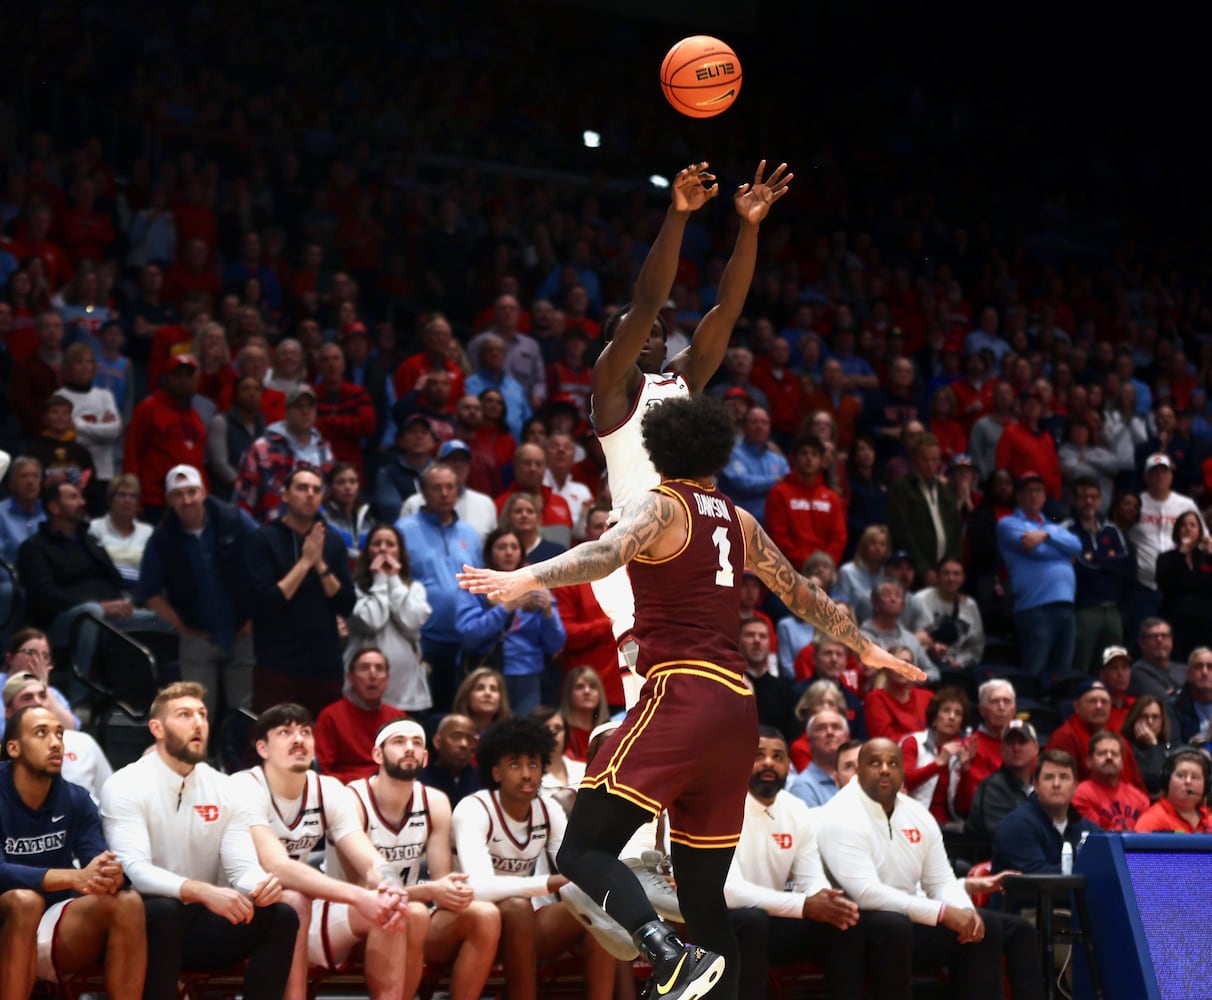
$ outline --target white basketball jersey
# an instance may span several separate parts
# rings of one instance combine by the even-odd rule
[[[268,785],[262,768],[258,766],[242,772],[264,788],[269,806],[267,813],[268,824],[275,837],[281,841],[287,853],[292,859],[306,863],[310,854],[324,842],[328,831],[322,776],[312,771],[307,772],[304,792],[294,816],[288,817],[282,813]]]
[[[611,521],[615,520],[627,502],[659,484],[660,478],[652,463],[643,442],[641,425],[648,408],[669,399],[687,398],[692,394],[682,374],[667,372],[660,374],[644,374],[641,390],[626,418],[614,427],[597,431],[606,462],[608,479],[612,502]]]
[[[347,786],[361,802],[366,816],[365,830],[371,842],[405,885],[417,884],[431,828],[429,809],[429,790],[420,782],[414,782],[412,795],[406,807],[399,827],[382,815],[369,778],[354,780]],[[326,863],[329,874],[334,874],[331,867],[335,862],[340,873],[340,862],[331,848]]]
[[[489,820],[488,850],[495,874],[527,877],[537,874],[552,874],[554,869],[547,853],[551,832],[549,807],[540,794],[532,803],[530,813],[526,821],[520,822],[509,817],[502,808],[497,792],[482,789],[471,796],[486,812]]]

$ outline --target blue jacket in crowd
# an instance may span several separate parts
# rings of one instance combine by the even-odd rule
[[[1076,581],[1073,560],[1081,554],[1081,541],[1064,526],[1042,519],[1028,518],[1019,507],[997,524],[997,537],[1000,551],[1009,574],[1014,597],[1013,610],[1019,612],[1058,602],[1072,603],[1075,598]],[[1044,530],[1049,538],[1029,551],[1022,546],[1021,538],[1026,532]]]

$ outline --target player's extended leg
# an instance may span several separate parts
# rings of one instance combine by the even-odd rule
[[[590,788],[578,792],[557,860],[560,872],[573,881],[632,935],[643,925],[659,918],[634,874],[618,856],[636,829],[652,819],[648,811],[601,788]]]
[[[501,913],[494,904],[481,901],[474,901],[459,913],[440,909],[432,913],[423,956],[427,962],[452,963],[449,985],[450,1000],[478,1000],[493,965],[501,932]]]
[[[739,948],[724,897],[723,887],[734,851],[733,847],[713,849],[691,848],[674,841],[671,854],[681,910],[685,917],[690,938],[698,945],[723,957],[725,961],[724,974],[711,991],[712,1000],[736,1000],[739,988]]]
[[[614,989],[616,960],[603,949],[593,936],[589,933],[563,902],[542,907],[535,915],[536,937],[537,941],[536,956],[539,961],[550,960],[573,948],[580,938],[583,943],[584,976],[587,1000],[612,1000]]]
[[[364,940],[364,964],[367,990],[372,1000],[402,1000],[414,997],[423,974],[423,949],[429,923],[428,910],[422,903],[409,903],[402,925],[386,929],[372,924],[352,907],[347,911],[351,934]]]
[[[298,916],[299,927],[292,956],[291,968],[283,1000],[307,1000],[309,967],[308,946],[312,913],[312,900],[295,890],[283,890],[281,901],[291,906]]]
[[[557,860],[561,872],[574,882],[630,934],[637,949],[652,962],[658,994],[671,1000],[693,1000],[712,990],[719,979],[723,963],[720,956],[702,948],[687,948],[669,925],[659,918],[636,876],[617,856],[637,827],[652,818],[646,810],[599,787],[579,790]],[[732,937],[732,952],[735,960],[736,944]],[[719,882],[721,906],[723,876]],[[683,875],[674,868],[680,884]]]
[[[43,898],[39,893],[24,889],[15,889],[0,894],[0,997],[28,997],[35,982],[37,948],[37,929],[44,910]]]
[[[81,896],[64,909],[59,922],[54,958],[57,973],[62,977],[78,971],[96,962],[104,954],[106,993],[115,1000],[136,1000],[142,995],[147,962],[145,918],[142,898],[134,891],[124,891],[112,896]]]

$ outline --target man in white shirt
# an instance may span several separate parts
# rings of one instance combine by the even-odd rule
[[[117,771],[103,787],[100,807],[105,837],[134,887],[144,898],[147,922],[148,964],[143,1000],[176,1000],[179,973],[215,971],[247,959],[242,995],[273,1000],[283,997],[299,924],[294,909],[282,900],[281,882],[261,869],[242,805],[236,801],[232,779],[206,764],[209,729],[202,685],[179,681],[161,690],[149,709],[149,728],[156,743],[141,759]]]
[[[1165,452],[1159,452],[1149,456],[1144,463],[1143,473],[1146,489],[1141,495],[1141,512],[1139,520],[1129,531],[1129,538],[1136,556],[1137,578],[1140,586],[1152,594],[1143,595],[1149,606],[1142,605],[1146,614],[1157,614],[1161,599],[1156,582],[1156,562],[1161,554],[1174,549],[1173,528],[1179,516],[1187,511],[1192,511],[1203,520],[1198,507],[1192,499],[1171,490],[1174,476],[1172,459]]]
[[[449,989],[451,1000],[478,1000],[490,972],[500,936],[500,914],[494,903],[475,899],[466,874],[453,872],[451,806],[446,794],[417,780],[428,759],[425,730],[411,719],[398,719],[384,725],[376,735],[372,756],[379,769],[376,774],[349,783],[358,815],[374,848],[408,888],[411,908],[419,905],[433,907],[425,911],[426,928],[422,936],[424,961],[450,966]],[[342,870],[329,842],[330,872]],[[427,880],[419,882],[422,866],[428,870]]]
[[[887,738],[869,740],[860,751],[858,775],[816,814],[821,857],[832,880],[856,902],[862,912],[879,911],[895,915],[910,928],[909,947],[885,947],[880,958],[890,973],[880,1000],[910,1000],[913,971],[948,966],[954,996],[995,999],[1003,996],[1003,960],[1014,1000],[1042,999],[1043,989],[1035,929],[1021,918],[974,908],[968,891],[1000,891],[1000,878],[958,880],[944,849],[941,828],[925,807],[903,793],[904,765],[900,748]]]
[[[507,993],[511,1000],[537,1000],[537,963],[556,957],[580,942],[585,966],[587,1000],[609,1000],[613,996],[615,961],[577,919],[567,904],[553,896],[569,880],[556,871],[554,862],[563,841],[566,821],[562,807],[539,792],[542,774],[554,748],[554,738],[545,725],[527,717],[516,717],[493,724],[481,738],[476,752],[484,789],[462,799],[453,811],[453,835],[458,864],[477,898],[497,903],[501,916],[500,959],[503,963]]]
[[[750,780],[741,835],[723,890],[741,946],[741,1000],[758,1000],[765,995],[769,965],[780,966],[811,960],[824,966],[826,996],[831,1000],[850,1000],[863,995],[863,980],[869,980],[870,996],[884,997],[883,975],[889,967],[880,957],[884,944],[880,930],[883,914],[866,914],[860,919],[859,908],[839,890],[831,887],[822,867],[812,810],[783,789],[791,766],[787,745],[776,729],[762,726]],[[895,922],[889,922],[894,933],[899,930]]]
[[[589,487],[573,478],[571,472],[576,460],[576,443],[570,434],[554,432],[548,436],[544,446],[546,461],[543,484],[565,500],[568,505],[573,524],[572,539],[579,540],[585,538],[585,523],[588,511],[595,497]]]
[[[284,885],[286,901],[294,906],[300,922],[286,1000],[308,1000],[308,969],[314,966],[339,971],[358,945],[363,954],[367,989],[373,1000],[401,1000],[414,994],[424,965],[421,953],[429,916],[421,904],[409,907],[409,895],[397,874],[383,860],[366,835],[352,793],[335,778],[313,771],[315,756],[314,719],[304,706],[284,702],[266,709],[254,724],[254,747],[262,762],[256,767],[233,776],[239,801],[245,805],[249,827],[261,865]],[[332,877],[307,863],[310,854],[329,842],[344,862],[344,870],[358,877],[347,880]]]

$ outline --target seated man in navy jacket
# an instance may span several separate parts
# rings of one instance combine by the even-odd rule
[[[1061,873],[1062,844],[1069,843],[1076,852],[1084,833],[1098,833],[1101,828],[1082,817],[1071,804],[1077,785],[1076,762],[1067,751],[1045,749],[1040,754],[1036,765],[1034,783],[1035,794],[1017,807],[999,825],[994,835],[992,853],[992,871],[996,873],[1007,869],[1025,873]]]
[[[8,721],[3,747],[5,759],[0,765],[0,892],[23,890],[40,894],[45,908],[37,929],[36,970],[38,978],[56,982],[100,960],[105,968],[106,993],[116,1000],[138,1000],[142,995],[147,955],[143,904],[139,895],[125,888],[124,868],[104,842],[99,814],[86,789],[64,781],[60,775],[64,751],[62,723],[47,709],[30,705],[17,711]],[[0,989],[6,986],[5,973],[0,973]]]

